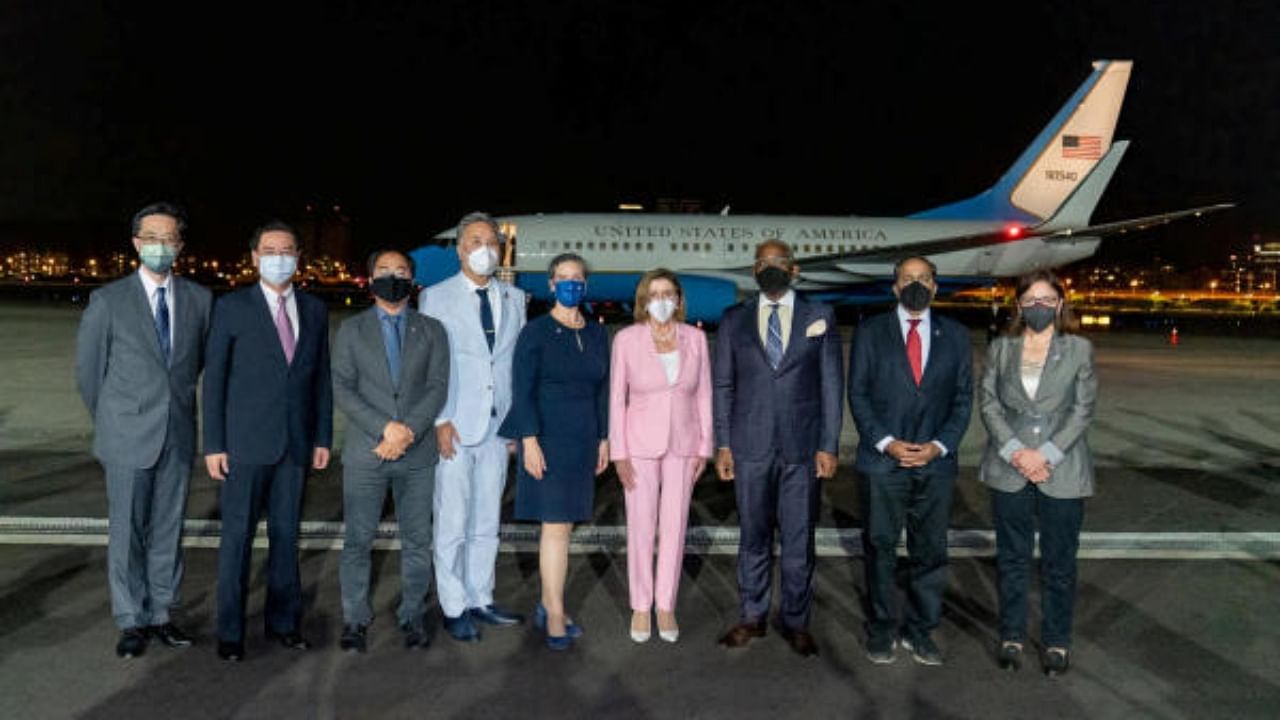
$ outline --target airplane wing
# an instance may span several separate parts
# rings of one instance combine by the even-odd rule
[[[1107,223],[1043,231],[1033,228],[1010,227],[1004,230],[940,238],[914,243],[884,246],[862,250],[809,257],[804,258],[801,265],[802,275],[820,281],[817,276],[833,272],[861,275],[879,275],[885,264],[891,264],[904,257],[915,255],[927,256],[1006,243],[1038,239],[1048,242],[1078,240],[1085,236],[1095,238],[1143,230],[1182,218],[1227,210],[1235,206],[1233,202],[1211,205]]]

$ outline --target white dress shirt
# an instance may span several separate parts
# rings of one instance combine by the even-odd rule
[[[472,292],[470,301],[475,311],[475,317],[480,318],[480,300],[475,291],[482,289],[486,290],[489,300],[493,318],[495,339],[501,325],[502,309],[501,294],[497,283],[491,277],[487,285],[483,286],[478,285],[463,273],[463,277]]]
[[[173,296],[173,282],[171,273],[165,275],[163,282],[157,283],[148,272],[139,267],[138,273],[141,279],[148,301],[153,320],[156,316],[158,297],[157,289],[165,288],[165,298],[169,316],[169,323],[170,347],[173,347],[175,320],[177,316],[175,310],[175,300]]]
[[[920,319],[917,330],[921,343],[921,370],[922,374],[927,366],[931,344],[931,312],[927,307],[918,317],[913,318],[910,314],[902,305],[898,303],[896,311],[905,346],[911,327],[910,319]],[[884,453],[888,447],[896,438],[891,435],[887,435],[875,444],[879,452]],[[945,445],[935,439],[930,441],[939,448],[943,457],[949,452]]]
[[[279,299],[282,295],[285,300],[286,313],[290,320],[295,342],[299,339],[299,327],[297,303],[292,284],[288,285],[283,293],[279,293],[261,280],[259,286],[265,297],[269,313],[269,317],[273,326],[275,325],[275,319],[278,309]]]
[[[762,343],[767,347],[768,343],[768,324],[773,304],[777,303],[780,328],[782,339],[782,348],[785,355],[788,346],[796,296],[795,291],[789,289],[782,297],[775,301],[770,299],[762,293],[759,297],[758,318],[758,332]]]

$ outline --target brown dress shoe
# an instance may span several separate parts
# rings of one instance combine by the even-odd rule
[[[807,630],[794,630],[783,627],[778,628],[780,634],[783,638],[788,643],[792,650],[803,657],[811,657],[818,655],[818,647],[812,635]]]
[[[754,621],[745,621],[731,627],[719,640],[719,644],[727,648],[735,648],[744,647],[753,639],[766,636],[766,625],[764,619]]]

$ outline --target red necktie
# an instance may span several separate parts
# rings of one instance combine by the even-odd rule
[[[922,345],[920,336],[917,329],[922,319],[909,319],[910,327],[906,340],[906,346],[908,358],[911,368],[913,377],[917,386],[920,385],[922,377]]]

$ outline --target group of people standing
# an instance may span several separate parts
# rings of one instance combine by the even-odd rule
[[[711,459],[718,479],[734,483],[740,524],[738,617],[719,642],[740,648],[767,634],[768,619],[795,652],[810,657],[819,651],[810,627],[821,481],[836,474],[845,392],[859,435],[857,457],[866,577],[866,656],[874,663],[892,663],[899,646],[924,665],[942,664],[935,640],[947,578],[947,530],[959,448],[974,403],[969,331],[929,309],[937,288],[936,269],[925,257],[908,257],[895,265],[895,309],[862,323],[854,336],[847,376],[834,312],[791,289],[800,267],[787,243],[769,239],[757,246],[753,272],[761,292],[724,312],[711,353],[704,331],[684,322],[687,302],[677,274],[659,269],[643,275],[636,290],[634,322],[613,337],[580,311],[589,278],[588,263],[576,254],[558,255],[548,267],[551,312],[526,324],[525,293],[494,277],[501,237],[497,223],[480,212],[463,217],[456,231],[460,273],[422,292],[412,313],[414,262],[399,250],[377,250],[367,261],[374,306],[341,324],[330,355],[325,304],[292,285],[298,255],[297,234],[280,222],[256,230],[250,246],[261,282],[212,300],[209,291],[172,273],[185,222],[180,209],[161,203],[140,210],[132,225],[140,272],[93,292],[78,337],[78,385],[95,421],[95,452],[105,469],[110,517],[108,575],[122,658],[142,653],[152,638],[172,647],[192,644],[172,619],[182,573],[181,526],[195,443],[195,386],[202,368],[204,449],[208,474],[221,483],[222,536],[218,564],[218,655],[230,661],[244,658],[244,605],[254,533],[265,512],[269,541],[265,635],[292,649],[306,649],[296,544],[305,474],[329,465],[334,403],[348,418],[342,457],[345,532],[340,571],[344,650],[365,652],[370,622],[370,557],[387,491],[393,494],[400,539],[402,595],[396,618],[406,648],[426,646],[425,601],[433,574],[447,634],[459,641],[479,641],[482,626],[519,626],[526,618],[494,604],[494,567],[509,454],[517,454],[516,519],[540,523],[540,596],[531,617],[551,650],[567,650],[585,631],[568,613],[564,596],[572,526],[593,516],[595,480],[612,462],[625,495],[631,640],[647,642],[656,623],[660,639],[678,642],[677,601],[691,491]],[[998,548],[1000,624],[996,656],[1001,667],[1019,668],[1026,641],[1028,568],[1040,527],[1043,664],[1048,673],[1067,670],[1082,499],[1092,493],[1092,465],[1085,437],[1097,395],[1090,344],[1076,334],[1066,295],[1052,272],[1040,271],[1019,280],[1011,333],[991,344],[977,395],[989,439],[979,476],[990,487]],[[897,605],[897,544],[906,529],[909,600],[901,613]],[[781,576],[777,611],[772,600],[775,537]]]

